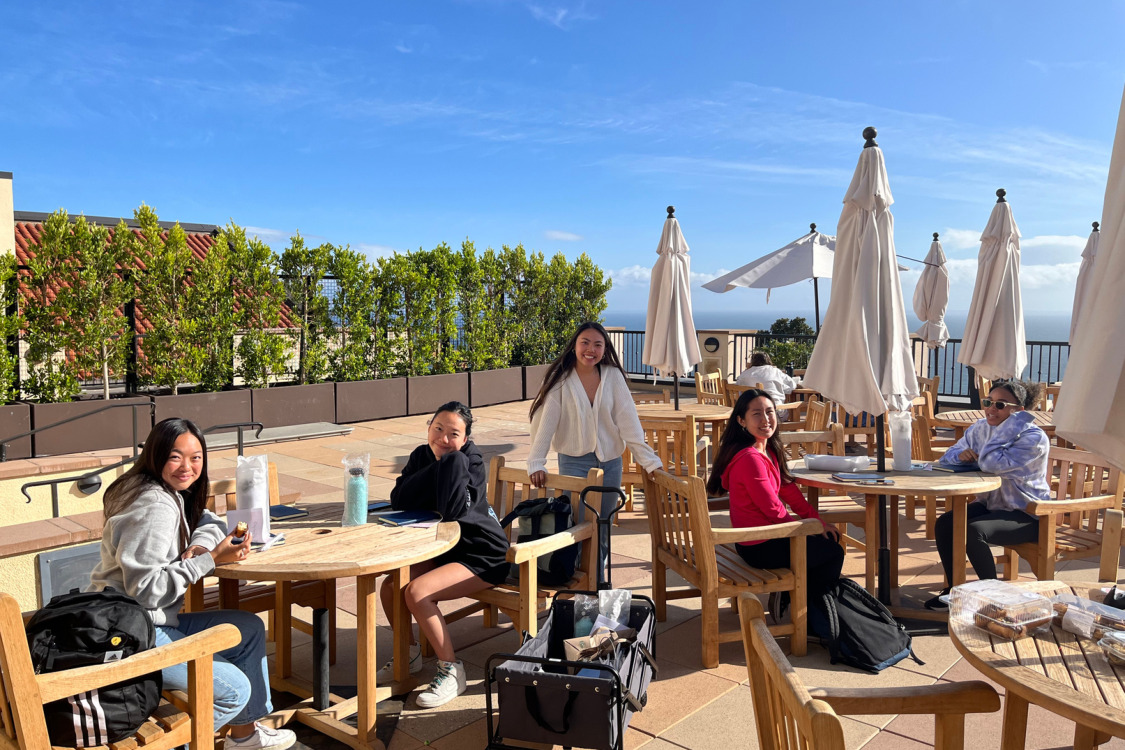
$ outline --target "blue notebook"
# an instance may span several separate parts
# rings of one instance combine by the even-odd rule
[[[372,514],[374,520],[387,525],[400,526],[406,526],[432,523],[441,521],[442,517],[437,511],[424,510],[401,510]]]
[[[843,482],[853,482],[858,484],[871,485],[894,485],[893,480],[881,474],[865,472],[859,473],[849,473],[841,472],[830,475],[832,479]]]
[[[952,473],[977,472],[981,471],[979,466],[975,461],[970,463],[961,463],[949,465],[935,463],[931,466],[933,471]]]

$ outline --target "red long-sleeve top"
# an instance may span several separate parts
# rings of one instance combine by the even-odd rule
[[[736,454],[722,475],[722,485],[730,495],[730,513],[732,526],[738,528],[751,528],[777,524],[791,520],[787,504],[800,518],[819,518],[817,512],[806,500],[796,483],[791,482],[783,483],[776,458],[772,453],[767,457],[751,445]],[[759,540],[739,544],[759,544]]]

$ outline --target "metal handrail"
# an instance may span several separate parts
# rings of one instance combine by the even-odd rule
[[[58,478],[28,482],[21,486],[21,492],[27,499],[28,504],[32,503],[32,498],[28,490],[34,487],[51,485],[52,510],[54,519],[60,517],[58,485],[71,482],[77,482],[97,476],[108,471],[116,469],[136,461],[136,446],[134,446],[134,455],[117,462],[77,476]],[[101,485],[100,479],[97,488]]]
[[[139,438],[137,428],[137,420],[136,409],[148,406],[150,413],[150,430],[155,424],[156,404],[151,400],[146,404],[142,403],[122,404],[109,404],[89,412],[64,419],[57,422],[39,427],[23,433],[0,439],[0,462],[7,461],[7,450],[11,441],[19,440],[49,429],[73,422],[116,408],[133,408],[132,426],[133,432],[133,458],[137,458]]]
[[[259,422],[254,421],[252,422],[233,423],[218,425],[214,425],[202,431],[204,435],[216,432],[222,430],[237,428],[237,440],[238,456],[244,456],[244,428],[251,427],[255,427],[256,431],[254,437],[258,438],[264,428],[263,424]]]

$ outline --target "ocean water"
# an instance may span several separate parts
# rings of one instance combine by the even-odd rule
[[[779,318],[805,317],[810,327],[814,327],[814,316],[811,310],[755,310],[734,309],[727,311],[701,311],[694,314],[696,329],[751,329],[768,330],[770,325]],[[1065,342],[1069,339],[1070,313],[1025,313],[1025,328],[1027,341]],[[605,315],[605,324],[611,326],[621,326],[629,330],[644,331],[646,314],[644,310],[620,310],[608,309]],[[964,330],[967,311],[950,311],[945,318],[952,338],[961,338]],[[910,330],[917,330],[922,323],[909,313],[907,317]]]

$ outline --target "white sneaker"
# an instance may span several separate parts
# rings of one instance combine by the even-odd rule
[[[460,660],[449,662],[438,660],[438,670],[427,689],[418,696],[417,705],[422,708],[431,708],[444,705],[466,691],[467,686],[465,668]]]
[[[409,674],[415,674],[420,672],[423,666],[420,644],[415,644],[410,646],[409,651]],[[386,684],[394,681],[394,659],[392,658],[386,662],[376,673],[376,684]]]
[[[258,750],[262,749],[277,750],[284,750],[293,746],[296,742],[296,737],[294,731],[287,729],[273,729],[257,723],[254,733],[243,740],[238,740],[228,735],[224,745],[224,750]]]

